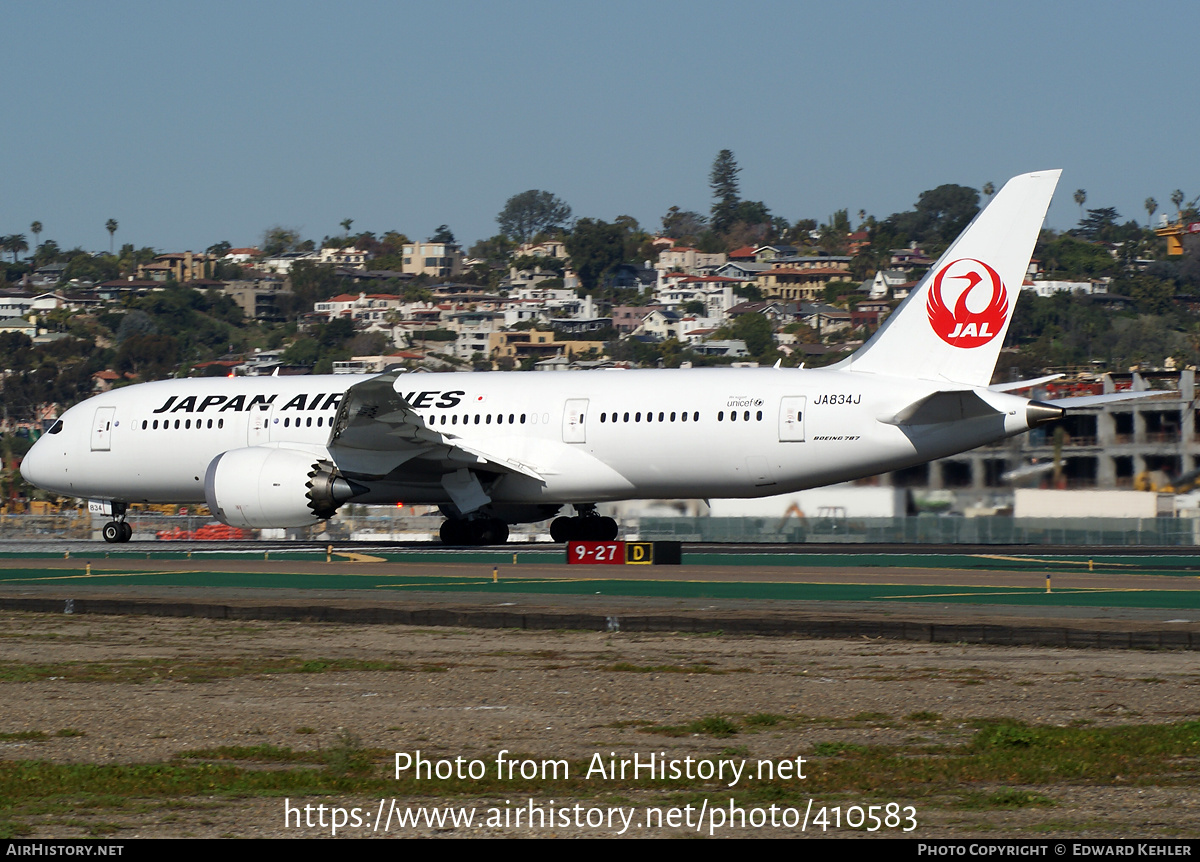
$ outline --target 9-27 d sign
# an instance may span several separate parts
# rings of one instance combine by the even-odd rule
[[[567,544],[567,563],[572,564],[617,565],[645,565],[658,564],[679,565],[681,561],[680,542],[673,542],[574,541]]]

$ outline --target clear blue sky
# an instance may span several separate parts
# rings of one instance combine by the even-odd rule
[[[1111,206],[1144,224],[1143,200],[1153,195],[1164,213],[1173,189],[1200,194],[1200,114],[1194,64],[1200,3],[1034,2],[568,2],[31,2],[8,0],[0,13],[4,171],[0,175],[0,234],[26,233],[35,218],[61,246],[107,250],[106,219],[120,221],[116,241],[168,250],[200,249],[221,240],[252,246],[270,224],[292,226],[318,241],[349,216],[356,230],[398,230],[421,239],[445,222],[466,245],[496,232],[495,216],[509,196],[531,188],[550,190],[570,203],[577,217],[632,215],[651,230],[670,206],[709,212],[708,171],[719,149],[730,148],[741,167],[742,197],[764,201],[777,216],[823,220],[839,207],[883,216],[912,207],[920,191],[948,182],[979,187],[1028,170],[1061,167],[1065,172],[1047,224],[1065,230],[1079,218],[1071,193],[1086,188],[1089,206]]]

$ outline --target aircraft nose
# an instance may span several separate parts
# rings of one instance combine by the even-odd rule
[[[20,471],[23,478],[31,484],[40,488],[45,488],[51,477],[50,471],[53,466],[53,459],[49,455],[46,447],[39,440],[26,454],[21,462]]]

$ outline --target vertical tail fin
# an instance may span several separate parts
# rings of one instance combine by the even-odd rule
[[[987,387],[1007,331],[1035,243],[1061,172],[1054,170],[1021,175],[1010,179],[939,259],[918,286],[890,316],[872,338],[841,367],[850,370]]]

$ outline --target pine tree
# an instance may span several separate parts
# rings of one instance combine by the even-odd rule
[[[711,212],[712,216],[711,223],[713,229],[718,233],[725,233],[733,224],[736,219],[736,212],[740,199],[737,175],[740,170],[730,150],[722,149],[714,161],[710,176],[710,185],[715,199]]]

